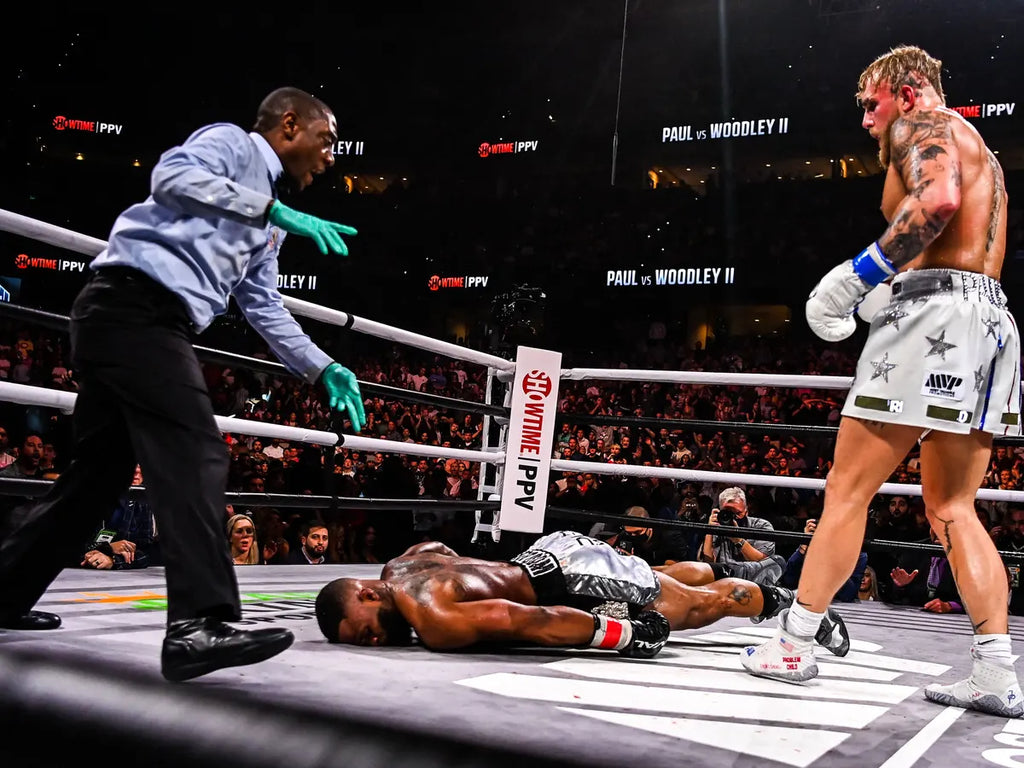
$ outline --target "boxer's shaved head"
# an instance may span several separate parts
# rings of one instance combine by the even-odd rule
[[[315,604],[315,612],[320,630],[329,642],[362,645],[404,645],[411,641],[412,629],[396,606],[386,582],[379,580],[364,581],[348,578],[339,578],[325,585],[318,594]]]
[[[322,588],[315,601],[315,612],[319,627],[324,636],[332,643],[338,642],[338,631],[340,623],[346,616],[346,603],[354,595],[356,583],[350,579],[340,578],[329,583]]]

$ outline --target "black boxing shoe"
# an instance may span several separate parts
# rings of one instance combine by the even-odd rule
[[[815,637],[817,642],[839,658],[848,655],[851,645],[849,632],[841,615],[834,609],[830,607],[823,618]]]
[[[52,630],[61,626],[62,621],[59,615],[40,611],[31,610],[26,613],[14,616],[0,615],[0,629],[27,630]]]
[[[248,665],[269,659],[288,648],[294,640],[294,635],[287,629],[264,629],[249,631],[238,630],[219,620],[209,617],[171,622],[163,643],[161,659],[161,671],[166,680],[178,682],[194,678],[225,667]]]
[[[775,586],[766,586],[761,589],[772,591],[776,599],[775,607],[769,612],[750,617],[750,621],[755,624],[761,623],[767,619],[775,617],[784,610],[790,609],[795,601],[796,594],[795,591],[787,588]]]

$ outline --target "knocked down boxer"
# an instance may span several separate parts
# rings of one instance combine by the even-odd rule
[[[432,650],[451,650],[482,643],[605,648],[627,656],[651,658],[661,650],[672,630],[700,628],[726,616],[749,617],[757,623],[793,605],[792,591],[728,577],[710,581],[713,565],[685,562],[654,568],[638,557],[623,554],[602,541],[571,531],[559,531],[541,537],[530,548],[506,562],[461,557],[440,542],[419,543],[385,565],[379,580],[336,579],[321,589],[315,604],[320,629],[330,642],[375,646],[410,643],[413,630],[421,643]],[[841,656],[849,651],[848,633],[840,616],[831,610],[822,621],[817,637],[831,652]]]

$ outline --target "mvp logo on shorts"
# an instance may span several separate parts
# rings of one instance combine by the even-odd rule
[[[926,371],[922,394],[930,396],[953,400],[962,400],[964,379],[954,374],[931,371]]]

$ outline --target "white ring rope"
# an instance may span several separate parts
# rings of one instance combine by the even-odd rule
[[[355,316],[288,296],[283,295],[285,307],[295,314],[304,316],[337,326],[348,327],[355,331],[410,345],[467,362],[493,367],[502,371],[514,371],[515,365],[512,361],[426,336]],[[106,247],[107,242],[0,208],[0,230],[30,238],[88,256],[95,256]]]
[[[510,372],[515,370],[515,363],[509,360],[429,337],[383,324],[282,294],[285,307],[294,314],[317,320],[331,325],[346,326],[351,318],[352,330],[421,348],[467,362],[479,364]]]
[[[355,450],[388,453],[396,453],[441,458],[451,458],[474,462],[503,464],[505,456],[504,452],[467,450],[363,437],[355,435],[343,435],[343,446]],[[298,441],[326,446],[337,445],[340,436],[332,432],[312,430],[231,417],[215,416],[218,427],[222,432]],[[0,400],[19,404],[55,408],[67,413],[72,413],[77,397],[75,393],[0,381]]]
[[[105,241],[0,208],[0,229],[10,233],[30,238],[71,251],[90,256],[97,256],[107,245]]]
[[[556,460],[551,461],[551,470],[648,478],[655,477],[676,480],[719,483],[737,485],[752,485],[823,490],[825,486],[825,479],[694,470],[640,465],[607,464],[598,462]],[[1024,491],[1011,491],[982,488],[977,493],[977,499],[1016,502],[1024,502]],[[912,484],[884,483],[876,492],[881,494],[922,496],[921,486]]]
[[[595,379],[655,382],[685,384],[706,384],[756,386],[764,386],[843,390],[848,390],[852,384],[853,376],[794,375],[759,373],[740,373],[688,371],[584,368],[564,369],[561,374],[561,381]]]

